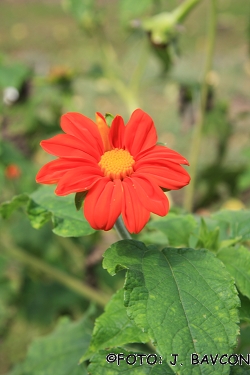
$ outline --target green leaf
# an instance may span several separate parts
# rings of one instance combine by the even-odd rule
[[[117,348],[110,350],[102,350],[95,355],[92,359],[92,363],[88,367],[88,373],[91,375],[117,375],[122,374],[127,375],[174,375],[174,372],[172,370],[165,362],[161,363],[162,362],[159,355],[157,357],[157,363],[153,365],[148,364],[146,357],[142,357],[142,365],[140,365],[140,358],[137,357],[135,364],[131,365],[127,364],[126,361],[127,356],[132,355],[128,358],[128,362],[132,363],[134,359],[135,352],[129,352],[122,348]],[[118,358],[118,354],[122,353],[125,360],[121,360],[118,367],[117,361],[113,362],[107,362],[107,358],[113,359]],[[149,362],[153,362],[155,358],[149,358]],[[109,353],[112,355],[108,357]]]
[[[139,238],[138,239],[143,242],[147,245],[147,244],[149,245],[153,243],[162,247],[164,247],[169,244],[169,241],[167,237],[163,232],[152,230],[148,231],[143,231],[139,234]]]
[[[31,200],[30,200],[28,205],[27,207],[27,211],[29,219],[32,225],[35,229],[39,229],[40,228],[47,222],[51,219],[51,212],[49,211],[45,208],[37,204],[35,201]]]
[[[242,294],[250,298],[250,254],[249,250],[242,246],[238,249],[233,247],[229,248],[223,248],[218,252],[217,257],[224,263],[228,270],[234,278],[237,287]]]
[[[27,205],[27,204],[29,201],[29,196],[26,194],[23,194],[16,196],[10,201],[5,202],[0,205],[0,213],[4,219],[5,219],[9,218],[14,211],[23,206]]]
[[[67,318],[63,318],[59,325],[53,333],[47,336],[35,340],[31,345],[28,352],[27,357],[23,363],[15,368],[10,375],[82,375],[87,374],[86,370],[83,364],[79,366],[78,362],[82,352],[86,351],[90,341],[91,335],[92,325],[88,318],[84,318],[78,322],[69,322]]]
[[[142,243],[131,240],[125,240],[112,245],[104,254],[104,266],[112,276],[121,269],[128,269],[125,286],[125,302],[128,314],[140,328],[147,332],[155,344],[164,360],[171,360],[170,353],[179,353],[179,363],[183,363],[183,369],[178,363],[174,371],[181,370],[191,375],[196,374],[209,374],[207,367],[203,365],[194,366],[190,364],[191,353],[198,353],[202,355],[209,353],[231,353],[236,344],[238,314],[237,309],[239,302],[233,280],[221,263],[213,254],[206,250],[165,248],[161,253],[152,246],[148,248]],[[213,374],[229,374],[229,366],[221,366],[218,362],[213,368]]]
[[[232,366],[231,368],[230,375],[250,375],[250,369],[247,368],[243,366],[239,365],[240,366]]]
[[[250,300],[246,297],[240,294],[239,295],[241,302],[241,307],[239,308],[239,312],[240,320],[246,322],[250,323]]]
[[[250,211],[248,210],[230,211],[232,210],[222,210],[212,215],[212,219],[213,218],[220,222],[226,223],[230,232],[230,237],[233,238],[240,236],[242,237],[242,240],[246,240],[250,239],[250,228],[249,224],[250,218]]]
[[[152,221],[148,224],[148,228],[157,229],[164,233],[167,237],[169,241],[169,245],[174,246],[189,246],[189,239],[191,235],[194,231],[198,224],[192,215],[177,215],[170,212],[167,216],[159,220]]]
[[[240,236],[237,237],[233,239],[226,240],[222,240],[219,244],[219,249],[221,249],[227,247],[227,248],[236,244],[242,241],[242,237]]]
[[[202,217],[201,219],[201,223],[200,228],[199,237],[198,241],[196,245],[196,248],[205,248],[215,252],[216,251],[218,250],[219,244],[219,228],[217,227],[213,230],[209,230],[207,227],[206,223]]]
[[[240,335],[240,340],[238,341],[238,345],[236,351],[236,353],[239,353],[246,357],[249,355],[250,351],[250,325],[244,324],[242,326],[241,324]],[[242,366],[240,366],[244,368],[245,366],[246,365]],[[249,369],[249,366],[248,367]]]
[[[122,289],[115,294],[107,305],[103,314],[96,320],[90,347],[81,360],[83,361],[89,358],[94,353],[102,349],[115,347],[131,343],[144,343],[149,341],[148,335],[135,325],[134,321],[129,319],[124,304],[124,290]]]
[[[10,87],[14,87],[19,90],[22,86],[25,81],[30,77],[31,77],[31,72],[30,68],[23,65],[19,63],[14,63],[16,64],[8,65],[0,65],[0,87],[3,88]]]
[[[51,186],[42,186],[35,192],[29,195],[24,194],[16,197],[10,202],[3,203],[0,207],[0,212],[4,218],[9,217],[13,211],[22,206],[25,208],[32,226],[37,229],[41,228],[47,221],[51,219],[54,225],[53,232],[58,235],[65,237],[75,237],[88,235],[94,233],[94,229],[92,229],[84,217],[82,212],[77,212],[75,207],[73,194],[63,197],[56,196]]]

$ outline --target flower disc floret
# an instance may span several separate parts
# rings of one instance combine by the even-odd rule
[[[103,154],[99,163],[98,163],[101,169],[105,176],[110,177],[112,180],[117,179],[123,179],[127,176],[130,176],[133,172],[133,165],[135,164],[135,160],[127,150],[115,148],[114,150],[108,151]]]

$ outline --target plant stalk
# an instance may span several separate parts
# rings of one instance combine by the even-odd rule
[[[130,234],[127,230],[125,226],[121,216],[119,216],[114,226],[118,234],[121,239],[132,239],[131,235]]]
[[[101,46],[101,50],[103,55],[103,63],[104,69],[106,76],[110,81],[114,89],[124,102],[127,108],[129,113],[133,112],[137,108],[139,108],[139,106],[135,90],[124,83],[122,79],[120,78],[119,65],[115,51],[110,43],[107,43]]]
[[[202,1],[200,0],[186,0],[177,7],[172,13],[176,22],[177,23],[181,23],[192,9],[199,3]]]
[[[137,64],[131,76],[129,87],[130,91],[133,92],[136,97],[138,97],[138,90],[140,86],[140,82],[143,74],[145,71],[148,61],[149,56],[149,52],[148,43],[144,42],[141,49]]]
[[[194,189],[196,180],[198,160],[201,146],[202,132],[205,117],[206,105],[208,93],[208,81],[207,83],[208,73],[211,71],[214,51],[216,31],[217,11],[217,0],[209,0],[210,8],[209,14],[208,37],[207,49],[204,72],[201,89],[199,110],[198,113],[197,120],[194,126],[194,132],[191,146],[190,157],[189,156],[191,181],[189,185],[185,190],[184,203],[184,207],[187,211],[191,211],[193,206]]]
[[[49,265],[42,260],[35,257],[27,253],[18,247],[13,244],[8,240],[2,242],[2,249],[9,255],[24,265],[30,267],[35,270],[43,273],[52,279],[56,281],[75,292],[88,299],[98,304],[99,306],[104,307],[109,300],[109,296],[101,292],[99,292],[93,288],[85,284],[79,280]]]

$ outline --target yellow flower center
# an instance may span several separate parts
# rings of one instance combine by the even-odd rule
[[[131,155],[127,150],[119,149],[115,148],[114,150],[108,151],[103,154],[99,163],[98,163],[101,169],[105,176],[107,176],[114,180],[115,179],[122,179],[130,175],[133,171],[133,166],[135,162],[135,161]]]

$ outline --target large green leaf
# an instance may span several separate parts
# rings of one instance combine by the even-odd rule
[[[242,246],[238,249],[233,247],[221,249],[216,256],[224,263],[228,270],[234,278],[237,286],[241,293],[249,298],[250,298],[250,254],[249,250]]]
[[[169,245],[174,246],[189,246],[189,238],[196,228],[198,224],[192,215],[178,215],[171,213],[165,217],[159,220],[152,221],[148,224],[148,228],[157,229],[164,233],[168,237]]]
[[[54,225],[53,232],[64,237],[75,237],[88,235],[94,232],[84,217],[82,211],[78,212],[75,207],[74,196],[70,195],[63,197],[59,197],[54,194],[54,189],[50,186],[43,186],[33,193],[29,195],[25,194],[20,195],[13,198],[12,201],[3,203],[0,207],[0,213],[5,218],[9,217],[13,211],[22,206],[26,209],[31,223],[34,228],[38,229],[51,219]]]
[[[159,354],[156,358],[148,357],[148,361],[152,363],[157,357],[157,361],[155,365],[151,365],[147,363],[147,358],[142,356],[142,366],[140,363],[140,357],[135,358],[136,352],[129,352],[122,348],[117,348],[110,350],[102,350],[95,355],[92,359],[92,363],[88,367],[88,373],[91,375],[117,375],[122,374],[127,375],[174,375],[174,373],[168,365],[164,361],[162,364]],[[118,363],[118,354],[123,354],[123,360],[121,359]],[[135,364],[127,364],[126,360],[131,363],[135,360]],[[127,356],[131,355],[131,357]]]
[[[107,305],[104,312],[96,321],[91,343],[87,353],[83,356],[82,360],[86,360],[94,353],[102,349],[110,348],[120,346],[131,343],[144,343],[149,341],[148,335],[135,325],[134,321],[128,318],[125,306],[124,305],[124,290],[120,289],[113,297]]]
[[[55,332],[47,336],[35,340],[31,345],[28,352],[27,357],[23,363],[15,368],[10,375],[82,375],[87,374],[85,366],[83,364],[79,366],[78,362],[82,352],[86,351],[90,341],[92,328],[92,324],[87,317],[78,322],[73,323],[64,318],[60,323]]]
[[[182,249],[166,248],[162,252],[158,251],[152,246],[148,248],[142,243],[130,240],[124,240],[113,245],[106,252],[104,256],[104,267],[113,275],[121,269],[128,269],[125,286],[125,301],[129,316],[134,319],[137,325],[148,333],[162,356],[167,361],[171,360],[170,353],[179,353],[179,361],[175,370],[183,374],[229,374],[229,366],[221,366],[218,362],[215,366],[191,365],[190,358],[192,353],[200,353],[198,355],[231,353],[236,343],[238,315],[237,310],[239,302],[233,280],[221,262],[206,250]],[[183,362],[183,368],[179,364]]]

